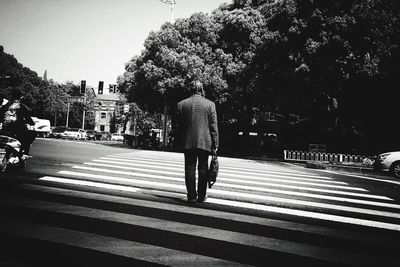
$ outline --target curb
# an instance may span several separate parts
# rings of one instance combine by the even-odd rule
[[[374,175],[383,177],[388,178],[393,178],[390,173],[386,172],[375,171],[372,167],[363,166],[345,165],[332,164],[327,162],[313,162],[291,161],[286,161],[282,159],[262,157],[247,157],[246,159],[265,161],[274,162],[289,163],[301,166],[307,168],[319,170],[338,171],[349,173],[357,174]]]
[[[362,166],[342,165],[331,164],[327,163],[315,162],[307,162],[305,166],[306,168],[319,169],[326,170],[343,171],[352,173],[365,174],[380,174],[382,173],[376,171],[371,167]]]
[[[391,182],[398,184],[400,183],[400,181],[392,176],[391,173],[374,170],[372,167],[360,166],[342,166],[326,163],[310,163],[303,166],[306,168],[310,168],[329,171],[334,171],[344,173],[356,175],[364,175],[368,177],[374,177],[378,179],[383,179],[380,181]]]

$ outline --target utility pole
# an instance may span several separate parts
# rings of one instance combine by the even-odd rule
[[[173,23],[174,19],[173,15],[174,7],[176,3],[176,1],[174,0],[159,0],[163,3],[171,5],[170,6],[170,20],[171,24]]]
[[[168,108],[166,96],[164,96],[164,111],[163,128],[163,132],[162,149],[165,149],[168,139],[167,130],[168,112],[167,113]],[[170,23],[173,24],[174,20],[174,18],[173,13],[176,2],[175,0],[159,0],[163,3],[171,5],[170,6]]]
[[[80,93],[83,94],[83,113],[82,126],[82,130],[86,129],[85,128],[85,117],[86,101],[86,94],[87,90],[86,85],[86,80],[81,80]]]
[[[66,127],[68,127],[69,115],[70,106],[70,102],[68,98],[67,109],[67,114],[66,123]]]
[[[85,117],[86,101],[86,91],[84,95],[83,106],[83,113],[82,126],[82,130],[85,130]]]

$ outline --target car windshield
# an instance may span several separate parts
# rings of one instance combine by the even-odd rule
[[[73,128],[71,129],[67,130],[69,131],[77,132],[81,129],[78,128]]]

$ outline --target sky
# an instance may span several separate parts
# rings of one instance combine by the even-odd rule
[[[47,69],[47,78],[63,84],[69,80],[79,85],[81,80],[85,80],[88,86],[98,87],[98,81],[104,81],[104,87],[108,89],[108,84],[116,84],[117,77],[123,74],[125,64],[134,56],[140,54],[144,47],[144,42],[150,32],[159,30],[162,24],[171,20],[171,6],[159,0],[0,0],[0,43],[4,48],[5,52],[12,55],[23,65],[38,73],[41,78]],[[210,13],[224,3],[230,3],[232,0],[176,0],[173,11],[173,19],[186,18],[197,12]]]

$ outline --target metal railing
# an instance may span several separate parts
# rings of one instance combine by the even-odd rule
[[[298,151],[284,150],[284,160],[291,161],[306,161],[304,162],[311,161],[321,162],[338,163],[349,163],[368,164],[369,158],[365,156],[358,155],[342,154],[322,152],[314,152]]]

